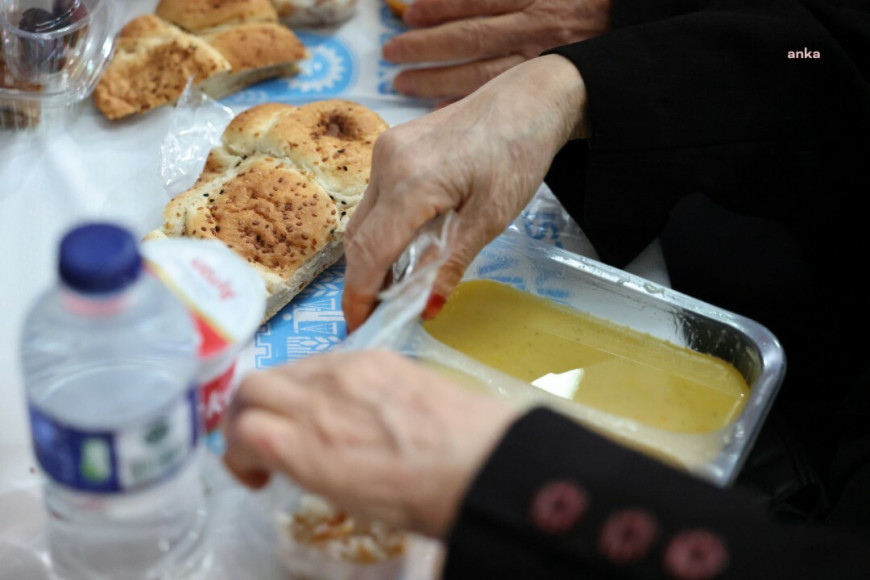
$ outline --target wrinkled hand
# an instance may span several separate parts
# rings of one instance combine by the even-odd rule
[[[453,99],[467,95],[500,73],[551,48],[580,41],[606,32],[610,27],[610,0],[419,0],[407,8],[403,16],[404,23],[417,29],[398,35],[384,45],[382,54],[386,60],[400,64],[430,64],[434,66],[401,72],[394,81],[397,91],[413,96]]]
[[[309,491],[322,495],[354,515],[380,520],[392,526],[437,537],[446,534],[472,477],[518,412],[497,399],[458,387],[439,375],[391,352],[367,351],[355,353],[333,353],[311,357],[300,362],[249,375],[241,385],[228,412],[224,430],[227,446],[224,463],[242,482],[253,487],[265,486],[271,472],[282,472]]]
[[[458,213],[458,226],[451,256],[440,270],[432,295],[447,298],[476,254],[510,224],[537,191],[556,152],[572,136],[583,136],[586,94],[582,78],[571,62],[559,56],[550,55],[529,61],[501,75],[465,99],[413,121],[388,129],[375,143],[370,184],[347,229],[345,239],[347,267],[342,305],[349,332],[354,330],[370,315],[392,265],[411,241],[416,230],[431,219],[453,208]]]

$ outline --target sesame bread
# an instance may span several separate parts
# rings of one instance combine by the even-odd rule
[[[190,76],[197,85],[216,76],[229,76],[232,67],[228,60],[215,48],[199,37],[190,34],[154,15],[142,15],[127,23],[119,33],[115,52],[94,90],[93,99],[98,110],[109,119],[118,119],[137,113],[142,113],[163,105],[174,103],[182,93]]]
[[[189,78],[193,77],[196,84],[218,75],[228,76],[232,67],[219,51],[203,40],[151,14],[145,14],[130,21],[120,30],[116,51],[94,90],[93,100],[98,110],[109,119],[119,119],[135,113],[143,113],[157,107],[175,102],[184,90]]]
[[[277,313],[323,271],[342,257],[344,232],[348,221],[362,198],[369,179],[372,148],[376,139],[388,126],[374,111],[349,101],[329,100],[296,107],[282,104],[260,105],[237,115],[223,133],[221,145],[211,151],[199,179],[190,189],[171,200],[165,207],[162,228],[149,234],[146,239],[182,236],[220,240],[246,260],[264,279],[267,292],[266,320]]]
[[[231,65],[231,74],[209,79],[201,88],[212,97],[218,99],[236,92],[248,86],[269,78],[293,76],[299,73],[298,62],[307,57],[307,52],[303,44],[291,30],[275,22],[252,22],[219,28],[204,33],[200,36],[220,52]]]
[[[183,91],[190,77],[194,77],[194,83],[211,98],[220,99],[258,82],[271,78],[296,75],[299,71],[298,62],[308,56],[305,47],[292,31],[277,21],[277,14],[269,0],[163,0],[157,7],[157,13],[138,17],[127,24],[119,35],[117,49],[95,90],[93,98],[98,109],[109,119],[117,119],[175,102]]]

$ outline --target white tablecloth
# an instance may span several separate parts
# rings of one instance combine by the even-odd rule
[[[36,295],[55,282],[56,246],[64,230],[85,219],[108,219],[125,225],[141,236],[160,224],[162,209],[170,197],[161,179],[161,147],[173,110],[167,107],[127,121],[110,124],[100,116],[89,101],[65,125],[24,133],[0,132],[0,246],[3,282],[0,333],[0,420],[0,579],[35,579],[47,577],[39,474],[31,453],[26,408],[18,358],[18,341],[24,317]],[[335,30],[298,33],[312,54],[299,78],[269,82],[249,89],[223,102],[235,112],[265,101],[301,102],[336,97],[353,99],[374,109],[392,126],[425,114],[428,104],[405,100],[392,93],[389,82],[395,68],[380,59],[380,44],[402,28],[380,0],[359,0],[357,16]],[[330,270],[293,304],[260,329],[254,343],[239,357],[241,374],[252,368],[268,366],[330,348],[345,336],[339,307],[343,269],[340,264]],[[234,523],[252,495],[218,473],[220,484],[212,495],[214,541],[221,546],[212,578],[279,578],[283,576],[267,540],[253,529],[244,534]],[[561,216],[527,215],[530,225],[547,218],[559,223],[545,223],[541,235],[580,251],[591,250],[582,237],[559,239]],[[437,550],[422,542],[411,551],[415,566],[405,577],[429,577]],[[666,284],[660,256],[654,247],[630,268],[638,274]],[[156,0],[123,0],[127,17],[153,11]]]

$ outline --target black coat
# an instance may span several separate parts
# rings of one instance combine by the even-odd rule
[[[634,577],[733,578],[870,578],[870,290],[863,271],[870,262],[867,198],[870,194],[870,2],[851,0],[613,0],[611,33],[553,51],[575,62],[587,86],[592,138],[568,144],[555,160],[546,181],[588,235],[603,261],[622,267],[656,237],[661,241],[673,288],[762,322],[782,340],[788,363],[787,377],[761,436],[733,490],[720,490],[610,443],[547,411],[535,411],[514,426],[473,484],[450,537],[446,576],[463,578]]]

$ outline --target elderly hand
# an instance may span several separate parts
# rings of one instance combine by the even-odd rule
[[[551,48],[580,41],[606,32],[610,27],[610,0],[419,0],[407,8],[403,17],[405,23],[417,29],[396,36],[383,46],[383,55],[386,60],[401,64],[432,64],[436,66],[405,71],[396,76],[395,86],[398,91],[413,96],[440,98],[457,98],[467,95],[500,73]]]
[[[586,94],[582,78],[572,63],[560,56],[549,55],[526,62],[501,75],[462,101],[386,131],[375,143],[370,184],[347,229],[345,243],[347,266],[342,306],[349,332],[363,323],[374,307],[378,293],[386,282],[392,265],[411,241],[416,230],[432,218],[454,208],[458,215],[458,226],[451,256],[441,269],[432,295],[442,301],[449,295],[476,254],[507,227],[537,191],[556,152],[572,135],[583,136]]]
[[[241,385],[228,412],[224,430],[227,446],[224,463],[241,481],[255,488],[266,484],[270,472],[282,472],[309,491],[325,496],[337,506],[359,516],[377,519],[395,527],[438,537],[445,535],[458,511],[459,503],[477,470],[518,413],[500,400],[459,387],[437,374],[386,350],[353,353],[333,353],[311,357],[300,362],[249,375]]]

